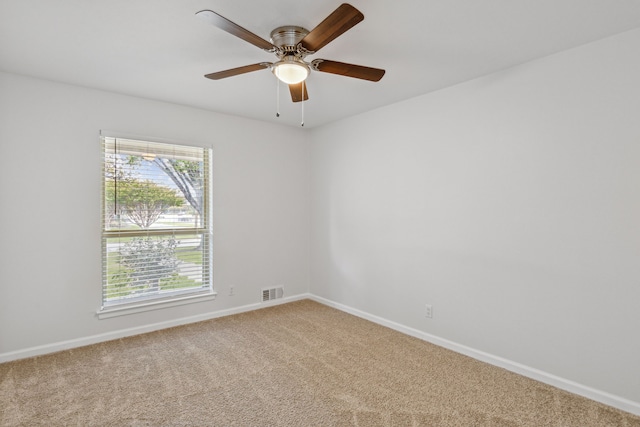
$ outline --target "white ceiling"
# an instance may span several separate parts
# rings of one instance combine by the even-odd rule
[[[174,103],[291,126],[300,126],[301,105],[291,103],[286,85],[281,87],[281,118],[276,118],[276,79],[267,69],[216,81],[205,79],[204,74],[263,61],[272,62],[275,57],[195,17],[197,10],[211,9],[267,40],[272,29],[284,25],[299,25],[311,30],[341,3],[337,0],[252,0],[0,0],[0,70]],[[640,0],[350,0],[365,16],[365,20],[307,59],[323,58],[386,69],[386,75],[377,83],[314,71],[308,80],[309,101],[304,104],[306,129],[446,87],[640,26]]]

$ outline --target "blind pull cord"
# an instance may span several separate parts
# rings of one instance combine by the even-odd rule
[[[117,137],[114,141],[114,154],[113,158],[114,164],[114,178],[113,176],[114,184],[114,217],[118,216],[117,215],[117,209],[118,193],[117,166],[117,155],[118,149],[117,145],[118,143]]]

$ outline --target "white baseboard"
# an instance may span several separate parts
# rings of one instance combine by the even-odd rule
[[[130,328],[59,342],[4,353],[0,353],[0,363],[42,355],[108,341],[187,324],[232,315],[305,299],[310,299],[311,295],[306,293],[280,299],[241,306],[198,315],[185,317],[157,323]]]
[[[561,389],[636,415],[640,415],[640,403],[577,383],[513,361],[465,346],[439,337],[383,318],[315,295],[310,295],[310,299],[320,303],[373,322],[390,328],[405,334],[431,343],[484,362]]]

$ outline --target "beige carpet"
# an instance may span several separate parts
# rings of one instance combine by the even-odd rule
[[[0,426],[49,426],[459,426],[640,426],[640,418],[565,392],[441,348],[311,301],[306,300],[288,304],[77,349],[0,365]]]

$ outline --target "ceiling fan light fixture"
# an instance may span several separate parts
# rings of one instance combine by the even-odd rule
[[[286,56],[279,61],[273,64],[272,71],[277,78],[286,84],[296,84],[306,80],[310,72],[309,66],[302,61],[292,56]]]

